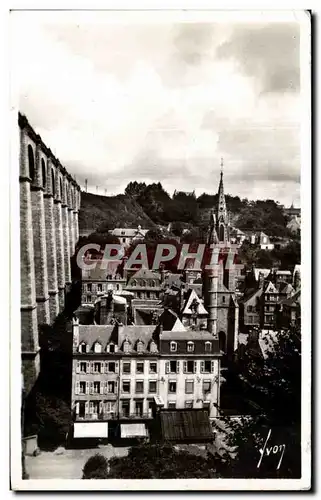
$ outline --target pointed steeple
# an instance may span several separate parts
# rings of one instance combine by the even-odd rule
[[[223,176],[223,158],[221,158],[221,166],[220,179],[218,192],[217,219],[216,221],[217,225],[217,232],[219,241],[228,241],[229,237],[228,232],[228,216],[225,197],[224,191]]]

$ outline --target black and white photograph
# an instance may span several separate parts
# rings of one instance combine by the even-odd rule
[[[11,264],[10,370],[11,418],[11,486],[12,490],[215,490],[309,490],[311,486],[311,136],[311,16],[309,11],[276,11],[196,10],[11,10],[10,15],[10,80]]]

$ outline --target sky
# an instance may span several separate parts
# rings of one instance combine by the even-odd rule
[[[176,190],[215,193],[218,187],[221,157],[224,162],[224,184],[226,193],[250,199],[274,199],[282,204],[300,206],[300,24],[294,18],[286,22],[269,22],[264,17],[257,22],[219,20],[179,22],[175,19],[159,23],[155,17],[151,22],[130,21],[128,17],[117,23],[111,22],[110,13],[101,11],[99,18],[47,15],[40,17],[30,12],[12,14],[12,89],[20,110],[61,162],[83,187],[87,178],[89,191],[108,195],[122,193],[129,181],[160,182],[171,195]]]

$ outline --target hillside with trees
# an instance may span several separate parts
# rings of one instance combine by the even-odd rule
[[[175,190],[173,197],[165,190],[160,182],[147,185],[143,182],[132,181],[128,184],[125,190],[125,194],[111,197],[100,196],[88,193],[82,193],[81,208],[79,216],[80,233],[90,234],[88,230],[100,232],[107,229],[117,227],[136,227],[140,224],[144,228],[150,229],[156,225],[167,227],[174,224],[173,235],[179,236],[183,229],[196,229],[203,230],[208,224],[210,212],[217,204],[217,194],[211,195],[204,193],[197,198],[194,191],[189,193]],[[283,206],[271,199],[251,201],[226,194],[226,199],[231,225],[244,230],[262,231],[275,238],[287,236],[291,237],[286,228],[289,219],[284,213]]]
[[[107,196],[96,195],[91,193],[81,192],[81,206],[79,214],[79,226],[80,234],[88,234],[97,230],[102,232],[115,227],[136,227],[140,225],[145,228],[151,228],[155,226],[154,222],[150,218],[144,211],[141,205],[135,201],[135,199],[127,195]]]

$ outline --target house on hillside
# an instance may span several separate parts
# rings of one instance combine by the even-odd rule
[[[133,228],[116,228],[108,232],[119,239],[120,244],[126,247],[130,246],[133,242],[137,241],[142,240],[144,239],[148,231],[148,229],[142,229],[140,225],[135,229]]]

